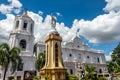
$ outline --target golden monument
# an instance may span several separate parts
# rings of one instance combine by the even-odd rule
[[[62,58],[61,45],[62,39],[58,32],[57,32],[55,28],[56,24],[56,21],[54,17],[52,15],[51,20],[51,30],[49,34],[46,38],[45,40],[46,46],[46,56],[45,65],[40,71],[41,80],[66,80],[66,74],[67,70],[64,68]]]

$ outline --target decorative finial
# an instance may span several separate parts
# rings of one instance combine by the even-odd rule
[[[24,8],[24,13],[26,16],[27,12],[27,8]]]
[[[80,30],[79,27],[76,32],[76,35],[77,37]]]
[[[56,25],[56,21],[55,17],[51,15],[51,24],[54,29]]]

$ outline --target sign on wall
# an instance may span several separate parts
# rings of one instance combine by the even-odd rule
[[[24,71],[24,80],[33,80],[34,76],[36,76],[36,71]]]

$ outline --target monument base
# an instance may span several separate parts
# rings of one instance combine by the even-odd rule
[[[53,68],[55,69],[42,69],[40,72],[41,80],[66,80],[66,74],[67,70],[65,69],[57,68]]]

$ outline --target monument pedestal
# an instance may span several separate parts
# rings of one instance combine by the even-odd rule
[[[41,79],[42,80],[66,80],[66,71],[68,70],[64,69],[56,68],[54,69],[43,69],[40,71]]]

